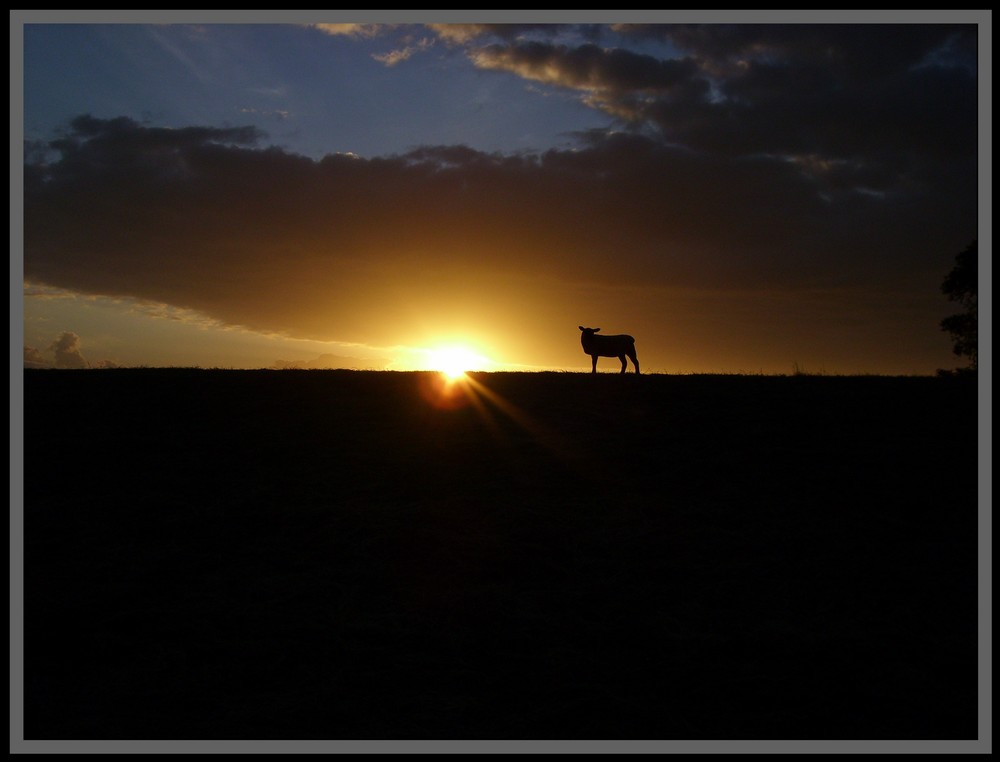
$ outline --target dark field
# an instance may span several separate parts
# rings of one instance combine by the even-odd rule
[[[975,739],[977,734],[977,392],[974,380],[955,378],[681,376],[556,373],[476,375],[497,398],[450,409],[433,405],[426,390],[435,374],[337,371],[111,370],[24,372],[24,738],[36,739]]]

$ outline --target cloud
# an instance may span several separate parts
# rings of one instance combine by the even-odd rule
[[[378,36],[392,26],[381,24],[337,23],[321,23],[310,25],[313,27],[329,35],[336,36],[345,36],[349,37],[370,39]]]
[[[625,31],[666,41],[701,60],[706,70],[725,71],[729,66],[744,67],[748,64],[779,66],[795,69],[807,66],[820,66],[838,78],[862,81],[900,74],[923,62],[933,53],[951,50],[953,59],[966,58],[966,64],[974,66],[975,36],[975,25],[935,24],[712,24],[631,26]]]
[[[64,369],[76,369],[89,368],[89,364],[80,352],[80,338],[77,334],[70,332],[64,332],[50,345],[49,350],[55,353],[54,367]]]
[[[52,363],[44,358],[36,348],[24,346],[24,368],[52,368]]]
[[[624,126],[656,135],[660,140],[707,154],[734,156],[814,157],[859,169],[858,183],[874,183],[881,192],[905,176],[930,172],[941,157],[975,162],[978,126],[975,27],[946,25],[743,25],[651,25],[614,27],[625,39],[641,37],[670,44],[681,55],[664,59],[619,48],[520,41],[469,48],[469,57],[479,68],[508,71],[529,80],[579,91],[585,103],[618,118]]]
[[[25,166],[25,277],[30,283],[94,294],[129,297],[196,311],[224,324],[312,339],[354,342],[372,346],[417,345],[419,332],[459,325],[480,329],[531,330],[541,314],[558,320],[560,309],[579,309],[581,294],[642,289],[774,290],[863,288],[906,300],[915,281],[923,288],[976,233],[976,176],[952,161],[932,133],[910,141],[910,173],[894,177],[869,162],[833,162],[821,151],[799,152],[810,159],[691,150],[650,135],[599,131],[583,135],[575,148],[520,155],[487,154],[460,146],[426,146],[398,156],[366,159],[333,154],[317,161],[275,148],[257,148],[261,135],[251,128],[216,129],[196,126],[170,130],[119,119],[80,117],[68,133],[50,144],[58,159]],[[661,70],[623,67],[612,75],[597,56],[590,79],[623,90],[651,80],[669,89],[673,80]],[[884,195],[856,192],[860,182]]]
[[[116,368],[121,366],[117,363],[109,359],[103,359],[96,362],[90,362],[82,355],[80,348],[82,343],[80,337],[72,332],[64,332],[45,349],[46,353],[54,353],[54,358],[50,360],[38,349],[30,346],[24,346],[23,368],[45,368],[74,369],[97,368]]]
[[[573,47],[540,42],[526,42],[509,45],[494,44],[470,51],[469,57],[480,68],[507,70],[534,81],[590,91],[631,92],[660,92],[669,91],[691,79],[698,69],[687,60],[661,60],[652,56],[633,53],[622,49],[605,49],[591,43]]]
[[[358,24],[315,24],[311,26],[330,35],[350,37],[356,39],[372,39],[383,36],[388,32],[402,26],[397,24]],[[401,46],[386,53],[372,54],[372,58],[388,67],[392,67],[411,58],[415,54],[426,51],[434,45],[435,40],[431,37],[424,37],[411,44],[413,35],[407,32],[403,37]]]
[[[407,60],[417,53],[426,51],[435,44],[431,38],[422,38],[414,45],[408,45],[403,48],[395,50],[385,54],[373,54],[371,57],[389,67],[395,66],[399,63]]]
[[[464,45],[484,37],[492,37],[504,40],[513,40],[528,35],[554,36],[573,26],[572,25],[550,24],[539,23],[535,24],[505,24],[487,23],[471,24],[453,23],[451,24],[428,24],[427,27],[435,32],[442,40],[453,44]]]
[[[288,110],[276,109],[260,109],[249,107],[242,107],[238,109],[240,113],[255,114],[262,116],[275,116],[279,120],[286,120],[292,115]]]

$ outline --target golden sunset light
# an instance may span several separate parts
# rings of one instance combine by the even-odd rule
[[[662,373],[791,373],[794,367],[830,373],[932,374],[950,362],[951,344],[939,324],[949,311],[939,287],[956,254],[978,236],[975,27],[943,24],[896,27],[615,25],[324,25],[27,25],[25,29],[24,273],[25,365],[387,368],[428,366],[384,348],[424,346],[439,329],[492,336],[501,366],[585,371],[574,328],[581,323],[635,335],[645,370]],[[169,330],[152,322],[201,315],[198,331]],[[65,333],[75,335],[73,356],[53,350]],[[329,67],[301,60],[307,48]],[[137,314],[133,303],[163,305]],[[821,91],[809,72],[824,70]],[[310,356],[308,343],[329,345]]]
[[[495,367],[495,363],[461,346],[450,345],[428,351],[427,369],[440,371],[449,378],[456,379],[464,376],[467,371],[480,370],[489,370]]]

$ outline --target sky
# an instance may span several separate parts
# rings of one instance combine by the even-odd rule
[[[567,23],[530,14],[486,24],[469,11],[458,21],[372,10],[370,18],[296,15],[278,23],[190,11],[185,19],[130,16],[120,23],[99,23],[89,15],[25,17],[21,31],[23,90],[11,103],[24,125],[11,157],[23,162],[23,265],[15,284],[23,299],[24,366],[426,369],[456,360],[474,370],[588,370],[578,325],[633,335],[644,373],[927,374],[964,364],[938,324],[957,309],[940,291],[957,254],[982,235],[990,131],[981,127],[991,51],[985,12],[939,13],[927,23],[813,20],[807,13],[781,20],[634,18],[636,12],[602,12],[599,23]],[[598,369],[617,373],[617,359],[603,359]]]

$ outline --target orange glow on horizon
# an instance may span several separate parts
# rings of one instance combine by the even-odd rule
[[[446,345],[428,351],[426,369],[440,372],[447,380],[452,381],[463,378],[468,371],[481,370],[486,370],[495,366],[495,362],[472,351],[461,345]]]

